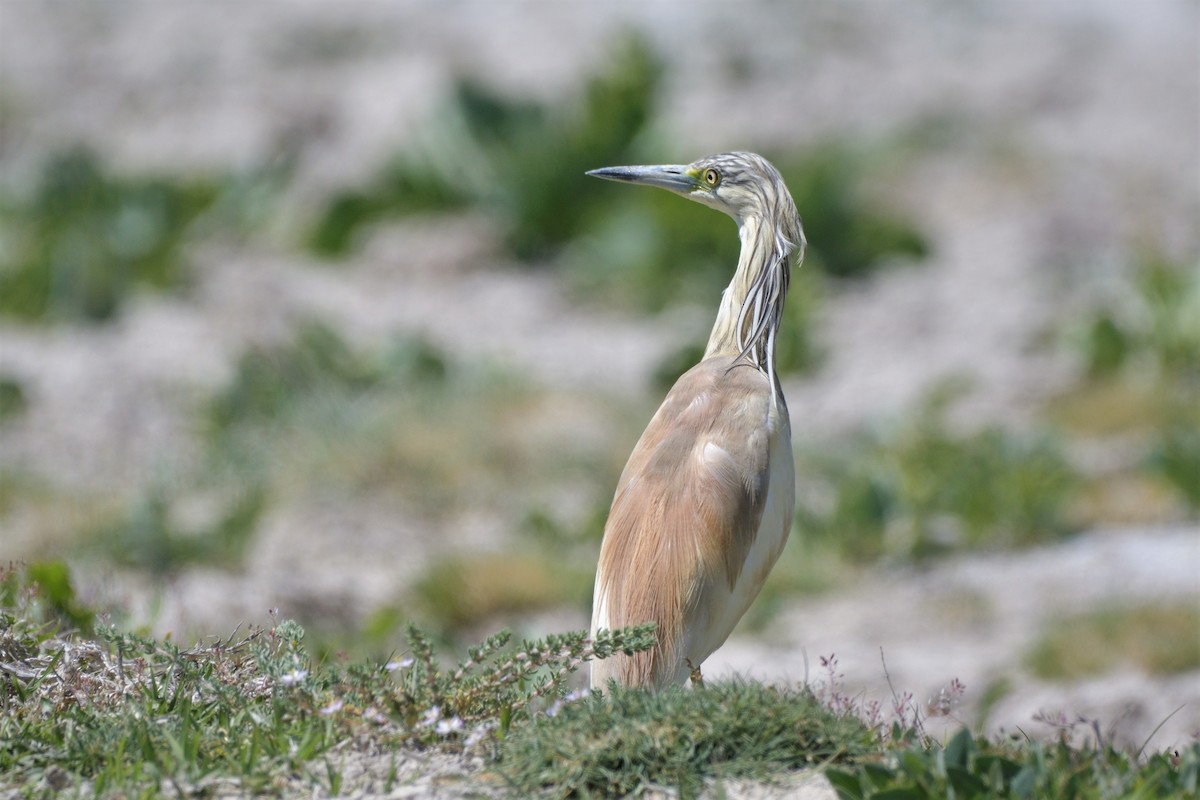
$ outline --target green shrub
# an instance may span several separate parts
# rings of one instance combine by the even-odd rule
[[[1014,434],[993,426],[971,434],[952,433],[943,423],[941,405],[934,401],[912,421],[885,435],[864,436],[841,453],[826,456],[801,454],[798,472],[828,489],[824,497],[802,497],[798,504],[798,524],[803,535],[833,542],[849,559],[868,562],[886,555],[925,556],[948,550],[1022,545],[1059,538],[1071,531],[1066,505],[1079,480],[1052,439]]]
[[[538,260],[577,235],[600,191],[598,183],[583,174],[599,164],[624,163],[649,117],[661,72],[658,61],[642,38],[627,36],[616,45],[608,68],[587,80],[578,98],[556,107],[503,97],[477,81],[461,79],[440,118],[431,125],[437,133],[420,142],[413,152],[399,155],[378,181],[368,187],[350,190],[333,198],[309,237],[314,252],[331,257],[346,254],[363,226],[384,217],[407,213],[437,211],[472,205],[487,209],[504,224],[509,248],[520,260]]]
[[[186,281],[186,262],[181,249],[189,224],[216,199],[216,187],[203,181],[180,181],[161,178],[124,178],[106,172],[95,155],[81,148],[61,154],[47,162],[30,197],[6,204],[0,223],[0,314],[28,321],[55,320],[97,322],[111,318],[135,287],[173,288]]]

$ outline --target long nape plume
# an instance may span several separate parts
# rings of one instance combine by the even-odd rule
[[[803,259],[805,240],[801,231],[798,242],[789,241],[782,230],[772,228],[769,235],[763,236],[759,230],[751,246],[748,263],[761,265],[753,278],[746,296],[742,303],[735,328],[736,342],[739,352],[736,362],[745,361],[766,372],[773,386],[776,380],[775,369],[776,336],[781,323],[790,282],[790,276],[793,258],[799,261]]]

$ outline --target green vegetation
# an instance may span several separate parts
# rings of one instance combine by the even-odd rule
[[[1152,469],[1168,481],[1179,493],[1193,514],[1200,512],[1200,424],[1190,424],[1184,421],[1179,421],[1165,428],[1158,436],[1150,462]]]
[[[1200,780],[1200,743],[1178,753],[1156,753],[1145,759],[1104,746],[1075,749],[1062,742],[1050,745],[1035,741],[1012,740],[995,743],[973,737],[963,729],[943,747],[915,744],[886,754],[880,763],[868,763],[853,772],[837,767],[825,771],[842,800],[939,800],[950,797],[963,800],[1014,798],[1072,798],[1076,800],[1106,800],[1110,798],[1137,798],[1194,797]]]
[[[398,339],[387,352],[375,356],[354,351],[333,328],[315,320],[307,320],[298,326],[292,340],[275,346],[254,348],[245,353],[238,363],[234,379],[213,401],[210,410],[214,433],[220,436],[241,433],[248,426],[265,424],[285,418],[312,396],[331,393],[351,395],[378,388],[386,384],[414,383],[439,384],[446,379],[447,365],[444,355],[423,339]]]
[[[106,173],[95,155],[79,148],[49,160],[30,196],[18,200],[8,199],[0,209],[0,314],[28,321],[59,320],[96,322],[112,318],[133,288],[143,286],[161,289],[180,286],[186,279],[186,262],[180,250],[190,223],[212,204],[217,194],[215,186],[201,181],[187,182],[155,178],[125,178]]]
[[[796,466],[800,488],[793,535],[745,620],[752,629],[762,629],[791,596],[822,591],[851,581],[858,572],[881,561],[918,561],[954,552],[1018,547],[1059,540],[1076,530],[1073,502],[1084,483],[1051,436],[1014,433],[994,425],[963,434],[951,428],[945,418],[955,387],[948,385],[933,393],[913,416],[882,431],[861,433],[822,446],[797,449]]]
[[[952,550],[1025,545],[1060,538],[1072,530],[1067,503],[1079,479],[1051,439],[1013,434],[992,426],[970,434],[955,434],[943,421],[946,398],[933,398],[915,418],[884,435],[865,436],[847,448],[831,455],[801,454],[798,471],[805,480],[824,483],[826,495],[798,500],[798,526],[805,536],[835,543],[841,554],[852,561],[870,562],[882,557],[922,557]]]
[[[526,797],[543,788],[553,796],[622,797],[653,785],[676,786],[683,797],[696,797],[707,778],[751,778],[769,780],[783,771],[855,760],[878,751],[876,735],[857,718],[832,712],[807,690],[779,688],[738,681],[715,684],[696,691],[680,687],[658,692],[614,688],[608,697],[595,694],[564,706],[555,715],[518,729],[502,743],[498,768],[514,790]]]
[[[546,447],[561,434],[561,423],[545,420],[544,410],[559,403],[585,404],[602,421],[614,414],[599,401],[530,386],[498,366],[452,359],[420,337],[399,337],[381,348],[354,348],[324,323],[311,322],[300,325],[291,340],[252,349],[242,357],[232,381],[213,398],[208,408],[211,478],[243,484],[248,480],[271,487],[273,496],[312,491],[366,492],[381,486],[400,493],[421,513],[441,519],[473,503],[490,502],[493,512],[512,508],[514,484],[548,486],[559,480],[593,474],[597,455],[591,452],[560,452]]]
[[[275,216],[280,195],[291,176],[293,163],[288,155],[243,172],[213,176],[123,175],[106,166],[94,152],[80,145],[48,157],[31,187],[7,187],[0,199],[0,315],[26,322],[103,322],[114,318],[136,290],[175,290],[187,285],[191,276],[186,247],[193,239],[216,233],[236,239],[263,228]]]
[[[88,634],[94,633],[95,612],[77,599],[68,566],[59,560],[30,563],[20,568],[14,566],[0,567],[0,618],[5,626],[14,626],[16,633],[28,637],[44,628],[51,630],[62,627]],[[20,638],[4,639],[4,647],[16,647],[26,652],[31,642]]]
[[[1085,484],[1053,436],[1016,433],[995,425],[966,433],[953,430],[945,419],[953,387],[933,393],[916,413],[884,430],[857,434],[819,447],[799,448],[796,454],[797,477],[802,490],[798,497],[793,535],[746,618],[751,629],[764,627],[791,596],[820,592],[849,582],[864,569],[881,561],[902,562],[933,558],[956,552],[1019,547],[1060,540],[1078,529],[1073,504]]]
[[[1155,379],[1171,382],[1200,380],[1200,270],[1197,265],[1176,264],[1157,256],[1148,256],[1137,265],[1129,292],[1122,295],[1122,302],[1100,310],[1085,324],[1082,347],[1089,373],[1099,378],[1141,368]]]
[[[474,80],[460,80],[446,109],[432,127],[436,132],[413,153],[399,156],[373,185],[334,197],[311,235],[310,245],[318,254],[341,255],[350,249],[361,226],[378,219],[403,213],[438,211],[470,205],[483,207],[506,222],[508,246],[517,257],[527,260],[540,258],[576,235],[590,212],[599,187],[583,173],[601,163],[623,163],[650,114],[660,75],[659,62],[642,39],[629,36],[617,46],[608,70],[586,81],[578,100],[556,107],[504,98]]]
[[[450,631],[460,630],[496,615],[519,614],[565,606],[586,607],[591,599],[592,568],[575,567],[569,562],[542,554],[495,553],[473,557],[450,557],[433,564],[413,588],[414,610],[420,611],[422,620],[429,620]]]
[[[604,634],[592,643],[582,632],[516,644],[506,632],[487,639],[454,668],[445,669],[423,633],[410,627],[410,656],[383,664],[314,663],[305,649],[303,628],[290,621],[189,649],[98,625],[99,641],[77,640],[55,632],[61,622],[62,586],[29,582],[36,571],[0,571],[0,788],[24,787],[38,797],[69,789],[79,796],[175,796],[228,782],[247,792],[281,794],[289,779],[339,794],[340,773],[327,757],[333,744],[366,738],[380,746],[460,747],[473,735],[493,739],[532,719],[545,704],[564,694],[566,681],[583,662],[619,651],[631,653],[646,649],[654,640],[648,627]]]
[[[1200,393],[1200,268],[1148,256],[1137,265],[1128,288],[1115,303],[1097,312],[1083,323],[1077,342],[1089,376],[1088,382],[1056,399],[1049,408],[1050,418],[1081,435],[1100,437],[1132,436],[1146,443],[1147,457],[1135,467],[1139,476],[1152,477],[1173,490],[1183,506],[1193,515],[1200,510],[1200,403],[1195,402]],[[1134,476],[1122,476],[1127,484]]]
[[[26,410],[28,403],[26,394],[20,381],[13,377],[5,375],[0,375],[0,425],[16,417]]]
[[[617,195],[583,173],[598,166],[639,162],[654,111],[663,69],[645,41],[632,35],[619,43],[607,69],[586,81],[579,101],[556,106],[504,97],[471,80],[460,81],[446,110],[431,126],[438,135],[419,142],[412,153],[399,155],[375,184],[333,197],[309,240],[315,252],[332,256],[348,253],[361,226],[384,217],[477,205],[507,222],[509,248],[522,261],[541,258],[583,236],[583,254],[574,260],[589,264],[579,278],[652,310],[680,299],[706,298],[725,283],[739,248],[731,227],[712,224],[711,212],[652,191]],[[924,257],[929,248],[924,236],[908,221],[879,207],[866,191],[887,153],[830,141],[777,161],[804,217],[812,263],[826,275],[862,276],[892,256]]]
[[[461,642],[465,630],[527,612],[588,605],[596,542],[627,441],[633,441],[622,407],[609,399],[527,386],[499,367],[451,359],[420,337],[398,337],[382,347],[355,347],[325,324],[312,320],[298,324],[292,338],[247,350],[227,384],[197,406],[202,440],[197,458],[169,476],[132,494],[95,499],[67,497],[20,473],[0,472],[0,514],[22,514],[27,521],[46,508],[45,535],[69,542],[76,553],[168,580],[196,566],[241,570],[269,509],[322,499],[349,505],[370,497],[381,515],[399,508],[439,524],[479,508],[502,519],[525,540],[502,553],[476,557],[444,553],[427,574],[389,600],[446,641]],[[584,487],[604,496],[603,507],[583,522],[539,511],[541,498],[552,499],[562,486]],[[590,444],[567,450],[557,446],[577,417],[558,413],[568,406],[620,437],[599,436]],[[313,632],[359,654],[365,650],[346,630]],[[370,653],[401,621],[394,619],[371,635]],[[536,488],[514,493],[514,484]]]
[[[843,278],[863,277],[878,269],[887,258],[921,259],[929,253],[930,244],[914,223],[896,211],[885,208],[868,192],[890,157],[887,144],[873,148],[853,145],[840,140],[831,140],[820,144],[799,155],[786,158],[778,166],[800,210],[806,235],[810,242],[809,264],[825,274]]]
[[[191,566],[205,564],[236,568],[242,565],[267,502],[267,493],[262,487],[250,487],[231,499],[215,521],[199,529],[183,529],[172,517],[172,501],[164,490],[152,491],[135,503],[125,516],[86,537],[86,548],[98,551],[113,562],[141,569],[157,576],[175,574]]]
[[[1121,666],[1132,666],[1151,674],[1175,674],[1200,669],[1200,609],[1186,605],[1160,606],[1141,606],[1099,609],[1057,621],[1049,627],[1027,656],[1027,663],[1038,677],[1053,680],[1073,680],[1107,672]]]
[[[484,759],[484,773],[462,776],[485,792],[525,797],[610,796],[654,786],[675,786],[683,797],[695,797],[708,782],[742,778],[773,782],[802,767],[823,770],[843,800],[907,798],[1194,797],[1200,780],[1200,743],[1174,753],[1126,753],[1098,743],[1077,748],[1066,745],[1073,722],[1063,724],[1058,744],[1011,738],[993,742],[961,732],[944,744],[923,737],[919,718],[887,725],[874,713],[866,723],[855,716],[864,709],[841,695],[739,682],[654,692],[614,688],[609,696],[567,693],[569,677],[587,660],[643,650],[654,641],[649,626],[601,635],[594,643],[581,632],[515,644],[506,632],[486,639],[454,666],[440,658],[423,632],[409,625],[409,651],[381,662],[313,661],[302,628],[292,620],[188,648],[103,626],[75,599],[64,566],[48,564],[0,571],[0,787],[27,797],[161,797],[236,792],[279,797],[314,791],[337,795],[359,789],[345,759],[359,754],[468,751]],[[385,793],[398,781],[395,754],[390,769],[377,777]],[[68,632],[72,628],[95,631],[95,639]]]

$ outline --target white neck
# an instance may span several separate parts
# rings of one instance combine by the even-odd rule
[[[751,217],[742,221],[739,227],[741,249],[737,268],[729,284],[723,293],[717,316],[705,353],[705,359],[717,355],[737,355],[743,352],[750,343],[749,339],[755,327],[755,309],[750,309],[743,315],[742,310],[760,273],[770,267],[776,235],[774,229],[759,217]],[[766,364],[756,363],[756,367],[767,368]],[[742,323],[740,332],[738,326],[739,318]]]

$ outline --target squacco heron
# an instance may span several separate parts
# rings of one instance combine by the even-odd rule
[[[796,207],[778,171],[761,155],[738,152],[709,156],[687,165],[609,167],[587,173],[604,179],[660,187],[728,214],[738,225],[741,249],[736,271],[723,294],[703,359],[676,382],[633,450],[619,481],[604,533],[594,591],[592,632],[654,621],[658,644],[647,652],[592,662],[591,686],[603,689],[611,678],[626,686],[662,686],[698,678],[701,662],[722,645],[759,592],[786,543],[794,512],[795,482],[788,410],[775,369],[775,346],[789,284],[791,264],[802,260],[805,241]]]

